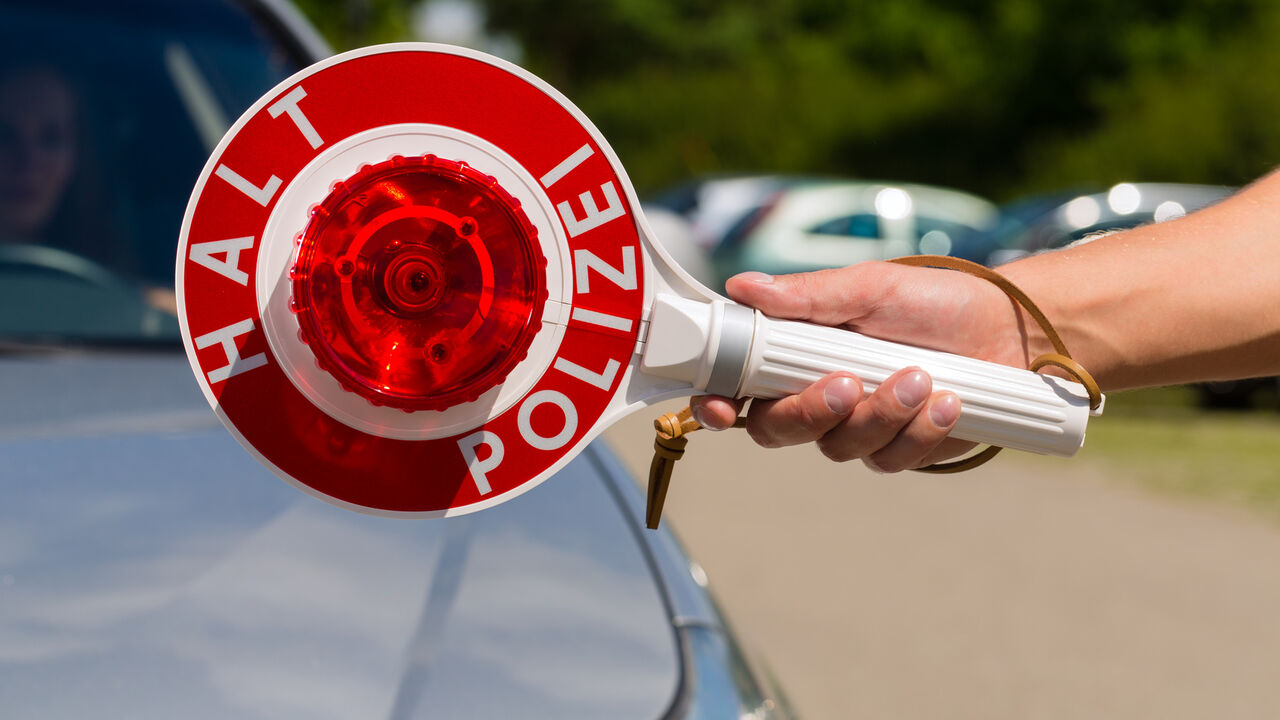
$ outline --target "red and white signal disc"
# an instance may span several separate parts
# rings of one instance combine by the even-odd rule
[[[279,85],[242,116],[219,145],[200,176],[186,213],[176,262],[180,318],[186,350],[207,399],[236,438],[282,477],[334,503],[377,513],[438,516],[471,512],[517,496],[563,465],[591,435],[613,399],[624,387],[644,314],[644,255],[627,181],[607,144],[585,117],[554,89],[514,65],[455,47],[402,43],[353,51],[314,65]],[[401,198],[397,184],[368,197],[393,206],[364,232],[353,226],[341,245],[323,274],[298,259],[299,242],[312,242],[329,212],[345,213],[343,222],[360,223],[367,197],[343,184],[398,174],[400,158],[431,169],[490,204],[472,212],[454,191],[409,176],[416,195]],[[461,329],[445,328],[454,345],[374,344],[378,337],[419,338],[456,315]],[[298,319],[300,287],[329,314],[303,331]],[[401,240],[370,240],[385,224],[408,238],[414,252],[399,257]],[[395,394],[459,386],[446,400]],[[358,264],[365,282],[334,288],[341,278]],[[412,374],[442,362],[439,385]],[[517,277],[531,289],[513,296],[501,284]],[[491,369],[508,345],[524,357]],[[454,351],[485,360],[447,364]],[[528,261],[510,257],[515,248],[527,248]],[[297,275],[317,272],[311,286]]]

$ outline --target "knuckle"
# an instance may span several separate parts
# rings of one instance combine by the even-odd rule
[[[851,448],[844,444],[824,438],[817,440],[816,444],[821,454],[829,460],[841,463],[853,460],[858,459],[859,455],[855,449]]]
[[[799,314],[806,318],[813,316],[815,308],[814,298],[822,289],[817,286],[817,273],[797,273],[786,276],[791,285],[787,288],[788,294],[797,301]]]
[[[875,436],[867,432],[865,428],[854,422],[847,421],[817,440],[817,445],[825,457],[840,463],[863,458],[879,450],[883,443],[876,440]]]
[[[798,429],[807,434],[813,434],[824,429],[825,421],[822,411],[816,411],[812,402],[807,402],[808,398],[798,398],[793,408],[794,414],[793,422]],[[816,402],[822,402],[820,397]]]
[[[774,448],[818,440],[829,428],[831,423],[825,408],[825,404],[820,395],[805,393],[762,405],[748,415],[747,430],[752,440],[764,447]]]
[[[908,469],[909,465],[901,461],[883,453],[874,453],[867,458],[873,467],[883,473],[896,473]]]
[[[865,420],[866,424],[871,428],[882,430],[900,427],[904,424],[904,419],[898,410],[883,398],[877,398],[877,402],[869,403],[867,414]]]
[[[761,423],[757,422],[748,422],[746,429],[747,433],[751,440],[761,447],[768,448],[776,448],[781,446],[774,434]]]

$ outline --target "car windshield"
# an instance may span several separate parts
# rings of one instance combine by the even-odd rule
[[[230,123],[259,96],[304,64],[300,52],[273,38],[256,14],[229,0],[122,0],[102,1],[47,0],[0,4],[0,343],[71,343],[166,344],[179,342],[173,286],[174,252],[187,199],[204,162]]]

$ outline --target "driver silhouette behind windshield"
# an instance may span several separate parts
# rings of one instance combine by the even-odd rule
[[[69,83],[56,71],[50,67],[31,66],[27,67],[0,68],[0,241],[59,244],[51,236],[54,217],[65,203],[68,189],[76,171],[78,151],[76,133],[77,98]]]
[[[91,276],[114,273],[121,281],[130,277],[149,305],[175,315],[176,303],[172,289],[135,278],[136,256],[119,235],[93,163],[81,124],[84,101],[66,75],[51,65],[34,61],[0,66],[0,249],[23,250],[17,246],[44,246],[66,251],[103,266]],[[64,262],[56,263],[63,272],[78,266]],[[31,252],[21,255],[30,262]]]

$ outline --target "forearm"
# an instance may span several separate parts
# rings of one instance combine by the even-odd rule
[[[1112,235],[1084,245],[1015,262],[999,269],[1042,307],[1076,357],[1108,389],[1171,384],[1189,381],[1280,374],[1280,173],[1273,173],[1218,205],[1177,220]],[[1032,357],[1050,349],[1031,323],[1023,323],[1030,331],[1027,351]]]

